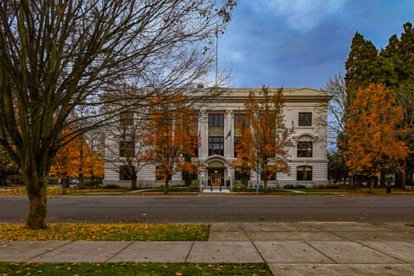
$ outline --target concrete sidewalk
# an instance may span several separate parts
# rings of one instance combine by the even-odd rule
[[[376,224],[345,222],[304,222],[302,223],[215,223],[211,225],[210,240],[205,242],[149,242],[95,241],[0,241],[0,261],[17,262],[25,261],[38,262],[171,262],[204,263],[259,263],[266,262],[275,275],[379,275],[414,275],[414,228],[401,223]]]

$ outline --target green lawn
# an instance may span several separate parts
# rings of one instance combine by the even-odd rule
[[[108,223],[92,224],[82,223],[50,223],[47,229],[41,230],[32,230],[27,228],[22,224],[0,224],[0,240],[83,240],[102,241],[106,240],[113,241],[204,241],[208,240],[209,232],[209,226],[202,224],[152,224],[130,223]]]
[[[174,275],[178,276],[187,275],[273,275],[265,264],[185,264],[175,263],[171,264],[145,263],[103,263],[91,264],[87,263],[71,264],[64,263],[50,264],[20,263],[0,263],[0,275],[83,275],[156,275]]]
[[[414,195],[414,191],[409,191],[399,188],[393,188],[390,194],[387,194],[385,188],[374,188],[373,193],[369,192],[369,188],[357,188],[341,187],[336,188],[294,188],[284,189],[268,188],[266,194],[261,187],[260,194],[265,195],[341,195],[358,196],[381,195]],[[256,193],[256,189],[252,188],[245,188],[243,189],[234,190],[234,194],[252,194]]]

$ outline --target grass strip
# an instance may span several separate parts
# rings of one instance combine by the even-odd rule
[[[273,275],[264,263],[258,264],[190,264],[174,263],[170,264],[152,263],[98,263],[94,264],[90,263],[79,263],[71,264],[65,263],[47,264],[25,263],[0,263],[0,274],[3,275],[175,275],[177,276],[192,275]]]
[[[99,223],[95,224],[79,223],[50,223],[47,229],[41,230],[36,230],[28,229],[24,224],[0,224],[0,240],[79,240],[102,241],[207,241],[209,233],[209,226],[202,224],[151,224],[129,223],[107,223],[103,224]]]

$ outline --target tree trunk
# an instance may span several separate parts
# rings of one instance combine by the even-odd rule
[[[5,186],[6,184],[6,178],[5,174],[1,173],[0,174],[0,186]]]
[[[67,188],[65,178],[64,178],[60,181],[62,181],[61,184],[62,188],[61,195],[67,195],[67,191],[66,186]]]
[[[131,185],[131,189],[133,190],[137,190],[137,177],[136,173],[132,175]]]
[[[407,181],[407,175],[406,171],[407,167],[407,160],[405,157],[403,165],[402,178],[402,188],[405,189]]]
[[[62,188],[62,190],[61,194],[63,195],[67,195],[67,188],[69,185],[69,178],[70,177],[64,176],[61,181],[63,182],[61,182]]]
[[[29,201],[29,212],[26,223],[29,228],[34,229],[43,229],[47,228],[46,220],[47,216],[47,184],[48,180],[47,177],[34,177],[30,178],[26,177],[25,176],[24,181],[27,189]]]
[[[375,180],[374,182],[374,177],[368,177],[369,187],[369,192],[372,193],[373,193],[374,184]]]
[[[168,194],[169,182],[169,177],[168,175],[165,179],[164,192],[164,194]]]
[[[264,177],[264,193],[268,192],[267,191],[267,177]],[[260,186],[260,181],[259,184]]]
[[[381,187],[385,187],[385,172],[382,170],[380,173],[380,185]]]

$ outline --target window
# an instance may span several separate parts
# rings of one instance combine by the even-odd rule
[[[312,167],[310,166],[298,166],[297,169],[297,180],[300,181],[311,181],[312,179]]]
[[[208,123],[209,127],[218,127],[223,128],[224,126],[224,114],[209,114],[208,117]]]
[[[187,181],[185,180],[191,181],[198,180],[198,174],[196,173],[184,171],[182,171],[182,180]]]
[[[269,180],[273,181],[277,180],[277,173],[271,173],[267,174],[267,180]]]
[[[242,135],[242,130],[248,128],[249,124],[246,114],[235,114],[234,117],[234,157],[237,157],[237,150],[240,144],[240,138]]]
[[[298,126],[312,126],[312,113],[310,112],[299,112]]]
[[[165,175],[162,169],[158,166],[157,165],[155,172],[156,180],[164,180],[165,176]],[[169,175],[168,178],[168,180],[171,180],[171,175]]]
[[[201,137],[197,136],[193,136],[191,137],[194,151],[193,150],[194,157],[198,157],[199,151],[200,146],[201,148]]]
[[[132,176],[131,173],[133,173],[134,169],[133,167],[128,167],[127,165],[123,165],[119,167],[119,179],[122,180],[132,180]]]
[[[198,115],[196,114],[194,114],[189,125],[189,133],[191,136],[192,143],[194,148],[194,156],[197,157],[198,157],[199,151],[200,146],[201,148],[201,135],[200,131],[198,127]]]
[[[224,137],[220,136],[216,137],[217,136],[210,136],[209,139],[209,155],[215,155],[213,154],[224,156]]]
[[[234,125],[236,129],[239,128],[247,128],[249,125],[248,119],[246,114],[235,114],[234,117]]]
[[[241,172],[240,170],[235,170],[235,180],[238,181],[245,181],[250,179],[250,171],[249,173],[245,172]]]
[[[298,141],[297,146],[297,157],[312,157],[312,153],[313,143],[312,141]]]
[[[119,144],[119,156],[122,157],[131,157],[135,156],[135,145],[134,141],[120,141]]]
[[[120,125],[121,127],[125,127],[132,126],[133,124],[134,117],[134,113],[131,111],[125,111],[120,114]]]
[[[237,135],[234,139],[234,157],[237,158],[237,152],[239,149],[240,145],[240,141],[241,137],[237,137]]]

